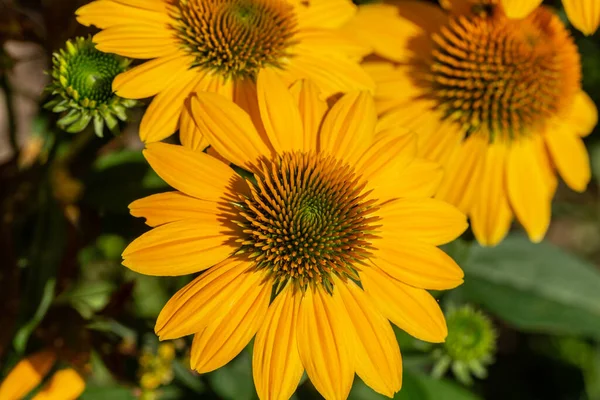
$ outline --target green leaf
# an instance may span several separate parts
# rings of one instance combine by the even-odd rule
[[[463,289],[467,298],[483,306],[494,314],[522,330],[560,334],[586,335],[600,338],[600,271],[590,264],[548,243],[534,244],[521,234],[507,238],[502,244],[494,248],[473,247],[468,261],[462,265],[466,275]]]
[[[13,344],[18,353],[23,353],[30,335],[39,324],[48,310],[54,297],[56,279],[52,278],[47,280],[44,288],[41,300],[35,313],[31,319],[17,331],[13,340]]]
[[[133,400],[137,399],[132,389],[116,385],[106,386],[99,386],[87,385],[84,391],[79,398],[81,400],[104,400],[108,399],[115,400]]]
[[[178,382],[189,389],[197,393],[202,393],[205,391],[205,387],[200,377],[194,372],[189,368],[188,368],[180,361],[175,360],[173,363],[174,381]]]
[[[209,379],[212,389],[222,398],[228,400],[251,400],[257,397],[254,387],[251,369],[251,361],[249,353],[244,350],[240,355],[227,365],[213,372],[209,375]]]

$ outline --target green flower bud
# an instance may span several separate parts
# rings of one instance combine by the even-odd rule
[[[467,386],[473,382],[472,376],[482,379],[487,376],[487,366],[493,362],[496,348],[496,333],[490,319],[481,312],[468,305],[457,308],[453,308],[448,311],[446,318],[448,329],[448,335],[445,342],[432,353],[436,361],[431,375],[439,378],[450,368],[458,380]]]
[[[124,122],[127,118],[127,109],[137,104],[136,100],[124,99],[116,95],[112,89],[112,84],[115,77],[128,69],[130,63],[128,59],[112,54],[102,52],[96,49],[91,39],[78,37],[74,41],[68,40],[65,47],[53,55],[52,81],[46,89],[54,97],[44,107],[58,113],[64,113],[58,122],[60,128],[71,133],[77,133],[84,129],[93,121],[94,132],[102,138],[105,125],[114,133],[118,133],[118,119]]]

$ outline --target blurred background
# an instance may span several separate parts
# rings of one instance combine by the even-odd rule
[[[144,104],[132,109],[127,123],[120,122],[121,135],[98,138],[90,128],[73,135],[56,128],[59,116],[41,107],[50,99],[43,88],[49,83],[52,54],[65,46],[65,40],[94,33],[76,23],[73,11],[86,0],[0,0],[0,305],[0,382],[21,358],[48,348],[58,356],[56,368],[71,366],[87,381],[81,399],[255,399],[251,369],[251,346],[226,367],[201,376],[188,369],[190,338],[159,344],[152,330],[157,316],[169,297],[193,277],[152,277],[139,275],[121,266],[121,252],[131,240],[147,230],[142,221],[128,215],[128,203],[145,195],[170,190],[143,160],[137,130]],[[516,226],[508,239],[495,249],[480,249],[468,234],[445,248],[466,272],[466,284],[439,297],[448,319],[450,333],[446,345],[427,345],[397,330],[404,361],[404,386],[396,399],[417,400],[533,399],[600,400],[600,135],[599,128],[585,140],[590,152],[594,177],[585,194],[575,194],[561,184],[554,202],[552,224],[544,244],[530,244]],[[600,35],[586,37],[572,29],[582,57],[584,90],[600,105]],[[357,378],[350,399],[357,400],[381,399]],[[304,378],[295,399],[317,399],[321,397]],[[568,25],[559,0],[544,2],[554,7]]]

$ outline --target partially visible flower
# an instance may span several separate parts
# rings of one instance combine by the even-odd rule
[[[311,78],[326,96],[353,90],[374,90],[373,81],[359,65],[359,60],[368,50],[344,36],[339,29],[357,10],[350,0],[164,0],[142,1],[98,0],[79,8],[76,13],[78,21],[87,26],[94,25],[103,30],[92,38],[99,49],[129,57],[150,60],[121,75],[115,80],[113,87],[120,96],[135,99],[154,97],[141,122],[140,137],[145,142],[159,141],[171,135],[179,128],[181,141],[187,147],[197,148],[205,145],[191,118],[185,114],[184,101],[191,93],[206,91],[222,94],[247,110],[251,98],[256,96],[255,82],[258,72],[265,69],[277,72],[288,84],[302,78]]]
[[[557,171],[569,187],[579,192],[584,191],[590,179],[589,158],[582,138],[592,131],[597,122],[597,110],[592,100],[582,91],[580,58],[572,38],[559,18],[546,7],[539,7],[522,20],[509,20],[496,0],[447,0],[443,3],[452,10],[451,14],[427,2],[405,1],[361,6],[357,16],[346,28],[372,45],[384,61],[370,62],[365,66],[377,82],[376,98],[381,129],[402,126],[412,129],[419,135],[419,155],[444,165],[446,173],[436,196],[455,205],[470,216],[472,229],[478,241],[484,245],[496,245],[506,236],[515,215],[533,241],[538,242],[544,238],[551,219],[551,201],[557,187]]]
[[[155,398],[155,390],[161,385],[165,385],[171,382],[173,378],[173,361],[175,357],[175,347],[172,342],[159,344],[156,350],[145,348],[142,352],[139,359],[140,369],[138,373],[140,378],[140,385],[142,389],[142,398],[147,399]]]
[[[0,385],[0,399],[5,400],[20,400],[39,386],[56,362],[57,356],[53,350],[44,350],[33,354],[23,359],[17,363]],[[73,368],[60,369],[53,373],[44,386],[33,396],[32,400],[73,400],[79,397],[85,387],[85,383],[82,377]]]
[[[462,284],[463,273],[454,261],[436,246],[458,237],[467,227],[464,214],[444,202],[430,198],[441,178],[439,166],[415,157],[417,143],[413,134],[402,129],[378,131],[374,101],[368,92],[350,92],[339,99],[329,110],[312,81],[298,81],[289,90],[273,71],[264,70],[258,75],[257,88],[260,118],[256,125],[249,114],[225,97],[205,92],[193,96],[187,105],[202,134],[226,162],[186,147],[159,143],[148,143],[144,154],[152,168],[177,191],[150,196],[130,204],[131,214],[142,217],[154,228],[131,243],[123,253],[123,264],[134,271],[151,275],[182,275],[205,271],[171,298],[159,315],[155,329],[161,340],[195,334],[190,357],[193,368],[202,373],[218,369],[233,359],[254,336],[253,377],[260,399],[288,399],[294,392],[305,370],[312,383],[326,399],[346,399],[356,372],[372,389],[390,397],[402,387],[402,366],[399,348],[389,320],[422,341],[443,342],[448,331],[438,303],[425,289],[449,289]]]
[[[96,49],[94,43],[89,39],[79,37],[73,41],[66,41],[66,47],[53,55],[52,81],[46,89],[55,97],[44,106],[63,115],[58,122],[59,127],[70,133],[76,133],[85,129],[92,121],[96,135],[103,137],[104,124],[114,133],[118,132],[118,119],[123,121],[127,119],[127,109],[135,105],[136,101],[119,97],[112,91],[112,84],[115,77],[128,69],[130,61],[122,57],[112,54],[104,53]]]
[[[488,317],[471,306],[467,305],[458,308],[451,308],[446,314],[448,333],[445,343],[432,353],[436,361],[432,374],[437,377],[441,377],[450,368],[459,381],[465,384],[472,384],[471,374],[483,380],[487,375],[486,367],[493,362],[496,345],[496,333],[492,324]]]
[[[590,35],[594,33],[600,24],[600,2],[597,0],[561,0],[569,20],[573,25],[576,28],[586,35]],[[500,0],[501,3],[508,17],[518,19],[526,18],[537,7],[541,4],[543,0]]]

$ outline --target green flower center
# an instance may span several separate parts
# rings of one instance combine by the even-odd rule
[[[523,20],[509,20],[495,7],[481,8],[479,15],[455,17],[432,38],[435,43],[428,79],[432,97],[447,117],[455,120],[462,125],[467,135],[478,133],[486,135],[492,140],[497,137],[508,139],[528,133],[568,107],[580,85],[580,63],[576,47],[561,21],[548,10],[540,8]]]
[[[268,269],[275,275],[276,286],[291,280],[301,289],[305,291],[309,284],[319,284],[331,292],[333,287],[332,273],[344,278],[359,279],[355,266],[370,257],[378,223],[376,200],[367,199],[368,193],[364,191],[365,185],[350,167],[331,157],[308,153],[285,153],[272,160],[262,159],[255,168],[256,183],[249,183],[251,195],[241,199],[238,224],[242,227],[243,237],[240,241],[244,250],[251,254],[259,269]]]
[[[283,0],[179,0],[176,17],[178,24],[174,27],[186,51],[195,57],[194,67],[202,68],[215,71],[228,79],[255,77],[259,69],[268,66],[282,67],[285,59],[290,56],[289,51],[297,26],[296,15],[292,6]]]
[[[444,346],[449,356],[454,360],[466,362],[475,361],[480,361],[492,355],[495,347],[495,335],[494,330],[489,319],[479,312],[469,307],[465,307],[450,313],[447,317],[448,334]]]

